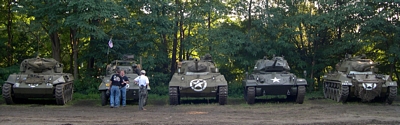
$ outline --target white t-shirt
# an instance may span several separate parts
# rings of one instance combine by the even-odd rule
[[[137,77],[133,80],[138,83],[139,86],[146,86],[149,82],[149,81],[148,77],[144,75],[141,75]]]

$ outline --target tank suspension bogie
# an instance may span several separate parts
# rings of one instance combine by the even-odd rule
[[[337,102],[341,102],[345,103],[347,100],[350,92],[349,87],[350,86],[345,85],[341,85],[341,83],[337,82],[324,82],[323,89],[325,99],[326,98],[331,99]]]

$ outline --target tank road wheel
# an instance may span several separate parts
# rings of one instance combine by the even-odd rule
[[[306,91],[306,90],[305,86],[298,86],[298,90],[297,94],[296,103],[301,104],[303,104]]]
[[[180,101],[179,100],[179,96],[178,87],[170,87],[169,90],[169,97],[170,105],[178,105]]]
[[[65,93],[65,88],[66,88],[64,84],[58,84],[60,85],[56,85],[55,95],[56,99],[56,103],[59,105],[63,105],[65,104],[67,99],[66,100]]]
[[[328,84],[327,83],[323,83],[323,90],[324,98],[328,98],[328,94],[329,96],[328,91]]]
[[[247,93],[247,100],[246,100],[248,104],[254,104],[255,102],[255,87],[247,87],[247,91],[246,89]]]
[[[106,92],[106,90],[102,90],[104,91],[101,91],[101,105],[104,106],[107,104],[107,100],[108,100]]]
[[[12,92],[12,85],[10,84],[5,83],[3,86],[2,91],[2,95],[4,99],[5,100],[7,105],[13,104],[14,102],[13,103]]]
[[[345,103],[347,100],[349,93],[349,86],[339,86],[340,88],[339,87],[338,92],[336,98],[337,98],[336,101],[339,102]]]
[[[218,89],[218,101],[220,105],[224,105],[227,104],[228,89],[228,87],[226,86],[220,86]]]
[[[397,95],[397,86],[389,86],[388,89],[389,94],[386,100],[386,104],[387,102],[390,106],[392,104]]]

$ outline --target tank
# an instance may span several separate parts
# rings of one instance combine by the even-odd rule
[[[365,55],[358,56],[352,57],[352,55],[346,54],[345,58],[335,65],[335,70],[323,76],[323,87],[324,97],[330,99],[334,100],[338,102],[346,102],[350,98],[359,98],[364,102],[368,102],[377,99],[384,101],[391,105],[397,94],[397,82],[393,81],[389,75],[377,74],[378,68],[374,67],[380,63],[374,63],[371,59],[367,59]]]
[[[211,55],[207,54],[203,58],[199,59],[191,59],[179,62],[178,61],[177,71],[172,77],[169,83],[169,99],[170,105],[176,105],[180,104],[180,99],[184,97],[198,98],[201,97],[215,97],[219,104],[223,105],[227,104],[228,89],[228,85],[225,79],[224,75],[221,74],[213,61]]]
[[[102,81],[99,86],[98,89],[100,91],[101,97],[101,105],[104,106],[108,104],[109,104],[109,100],[110,94],[108,90],[110,86],[110,79],[113,74],[115,74],[117,68],[125,71],[125,76],[127,76],[130,82],[125,86],[127,87],[126,92],[126,100],[136,100],[136,102],[139,98],[139,86],[134,84],[134,82],[133,82],[136,77],[140,75],[140,72],[141,64],[137,64],[137,63],[134,59],[134,55],[124,55],[122,59],[120,60],[115,60],[108,64],[106,68],[106,75],[101,77],[100,77]],[[149,85],[148,90],[149,92],[151,89]],[[147,103],[147,98],[146,101]]]
[[[259,97],[269,95],[286,95],[288,101],[292,101],[301,104],[303,103],[306,90],[307,82],[305,79],[299,78],[294,74],[290,72],[290,68],[287,62],[283,57],[273,56],[270,60],[266,56],[262,59],[257,60],[254,69],[252,73],[247,73],[243,81],[242,80],[242,85],[244,89],[244,98],[248,104],[254,104],[256,97]]]
[[[63,64],[51,58],[45,58],[36,57],[36,58],[24,59],[20,65],[20,73],[15,73],[10,75],[3,85],[2,90],[2,94],[6,104],[12,104],[16,101],[24,99],[35,98],[47,98],[54,99],[58,105],[63,105],[72,100],[73,90],[73,83],[74,77],[69,73],[63,73]]]

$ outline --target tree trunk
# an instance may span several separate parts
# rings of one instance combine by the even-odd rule
[[[61,49],[60,40],[58,34],[58,33],[59,32],[55,31],[49,34],[50,36],[50,37],[52,44],[52,57],[59,62],[61,62]]]
[[[249,1],[248,15],[249,20],[247,26],[247,28],[248,32],[251,28],[251,22],[252,24],[251,20],[252,22],[251,17],[251,10],[252,4],[252,0]]]
[[[70,37],[72,49],[72,58],[71,62],[72,66],[71,64],[73,71],[73,75],[75,79],[78,79],[79,75],[78,74],[78,50],[79,52],[78,47],[78,39],[76,37],[77,33],[77,29],[71,28],[70,29]]]
[[[180,47],[179,56],[179,60],[183,60],[184,50],[184,46],[183,42],[184,38],[184,33],[183,24],[184,26],[183,22],[184,18],[183,12],[181,12],[179,24],[180,28],[179,26],[180,32],[180,38],[179,36],[180,40]],[[182,11],[184,10],[181,4],[180,6],[180,10]]]
[[[13,40],[12,31],[12,15],[11,6],[12,8],[11,4],[12,0],[8,0],[7,7],[7,30],[8,36],[7,49],[6,47],[7,53],[7,66],[11,66],[13,63],[13,54],[12,49],[13,51],[11,44]]]
[[[177,49],[177,45],[178,41],[177,43],[178,36],[177,31],[178,33],[178,25],[179,21],[178,16],[178,10],[179,12],[178,7],[175,11],[175,21],[174,32],[175,30],[174,34],[173,45],[172,56],[171,61],[171,65],[170,70],[171,68],[171,74],[175,73],[176,67],[176,59]],[[179,0],[175,0],[175,4],[178,5],[179,5]]]
[[[95,61],[94,57],[90,57],[88,61],[87,67],[87,71],[92,72],[94,67],[94,63]],[[93,36],[90,36],[89,50],[94,52],[95,49],[92,44],[95,44],[95,41],[98,39]],[[97,19],[93,19],[92,21],[91,19],[91,24],[95,25],[96,26],[100,25],[99,24],[99,20]]]

